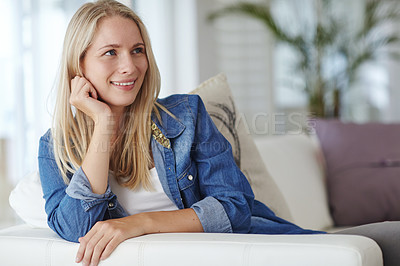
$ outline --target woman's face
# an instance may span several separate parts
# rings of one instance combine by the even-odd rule
[[[148,67],[148,63],[144,44],[138,27],[134,21],[130,19],[116,16],[102,18],[99,22],[97,31],[93,39],[92,43],[88,48],[82,62],[82,70],[85,78],[89,80],[96,90],[100,99],[108,104],[114,110],[120,109],[133,103],[141,87]]]

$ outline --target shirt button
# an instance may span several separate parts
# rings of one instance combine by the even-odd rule
[[[109,208],[112,208],[116,205],[112,202],[109,202],[108,205]]]
[[[193,176],[192,175],[188,175],[188,180],[192,181],[193,180]]]

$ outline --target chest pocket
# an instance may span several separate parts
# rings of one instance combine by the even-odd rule
[[[179,188],[182,191],[192,187],[197,181],[197,170],[195,166],[191,161],[190,164],[183,173],[179,176],[177,180]]]

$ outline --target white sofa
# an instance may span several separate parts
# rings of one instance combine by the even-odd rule
[[[345,235],[259,235],[187,233],[149,235],[127,240],[120,245],[108,260],[104,261],[101,265],[236,265],[322,266],[376,266],[383,265],[381,251],[374,241],[366,237]],[[257,146],[272,176],[281,190],[292,214],[292,221],[308,228],[317,229],[330,229],[333,225],[329,215],[320,154],[318,146],[314,140],[304,135],[288,135],[276,137],[266,137],[256,139]],[[24,224],[0,230],[0,257],[1,265],[75,265],[74,259],[79,245],[65,241],[40,223],[42,212],[28,222],[32,225]],[[30,183],[31,190],[25,193],[36,193],[32,184],[38,177],[36,173],[25,179],[24,183]]]
[[[119,245],[111,256],[100,265],[140,265],[144,266],[175,265],[233,265],[314,266],[383,266],[381,249],[374,241],[366,237],[334,234],[318,235],[256,235],[232,234],[179,233],[149,235],[127,240]],[[329,211],[324,175],[324,160],[316,138],[298,134],[288,134],[284,136],[257,136],[254,140],[249,134],[241,133],[241,125],[233,123],[238,130],[234,135],[239,137],[239,142],[231,142],[236,153],[237,143],[241,142],[241,168],[249,179],[257,198],[267,204],[280,216],[305,228],[331,231],[335,230]],[[0,265],[75,265],[74,260],[79,244],[64,241],[47,227],[42,194],[38,175],[36,172],[21,180],[10,196],[10,203],[19,216],[24,220],[25,224],[17,225],[0,231]],[[218,91],[225,99],[229,94],[225,76],[219,75],[202,84],[195,92],[200,94],[205,102],[208,111],[213,115],[212,103],[218,100]],[[212,116],[217,125],[222,116]],[[206,99],[208,92],[212,93],[211,101]],[[225,110],[234,102],[230,101],[223,109]],[[221,131],[229,139],[228,134],[221,127]]]

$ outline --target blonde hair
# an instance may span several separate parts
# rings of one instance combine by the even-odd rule
[[[134,189],[140,184],[146,188],[151,188],[149,168],[152,164],[150,149],[151,125],[151,113],[155,112],[159,118],[156,101],[160,88],[160,76],[151,47],[150,40],[146,29],[142,21],[131,9],[116,1],[110,0],[102,0],[92,3],[86,3],[74,14],[68,26],[65,37],[58,80],[57,97],[52,130],[54,156],[65,183],[69,183],[67,172],[73,173],[80,167],[88,149],[93,132],[94,123],[87,115],[79,110],[73,110],[69,102],[71,88],[69,83],[77,74],[83,76],[81,69],[81,62],[96,33],[97,25],[102,18],[116,16],[132,19],[138,27],[145,45],[145,49],[148,62],[148,68],[141,88],[133,104],[127,107],[122,123],[123,128],[116,140],[110,159],[110,169],[121,185]]]

